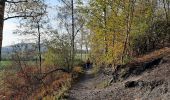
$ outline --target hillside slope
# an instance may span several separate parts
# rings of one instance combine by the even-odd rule
[[[149,100],[170,100],[170,48],[165,48],[160,50],[159,50],[146,55],[142,56],[127,64],[120,67],[117,71],[117,75],[115,80],[116,81],[111,84],[107,84],[109,81],[110,78],[111,80],[112,75],[110,74],[99,73],[96,77],[87,77],[83,79],[78,83],[73,86],[73,87],[69,92],[68,100]],[[106,84],[104,84],[105,81]]]

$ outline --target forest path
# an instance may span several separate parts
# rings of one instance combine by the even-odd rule
[[[86,71],[84,77],[75,84],[73,86],[69,91],[68,94],[69,92],[69,96],[67,100],[87,100],[87,96],[89,99],[89,94],[90,96],[91,92],[95,91],[95,80],[94,75],[91,69],[90,69]]]

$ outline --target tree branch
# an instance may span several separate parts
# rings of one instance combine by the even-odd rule
[[[84,21],[82,24],[76,32],[75,35],[75,37],[84,25]]]
[[[66,0],[61,0],[64,4],[70,8],[72,7],[64,1]]]
[[[20,18],[24,17],[22,18],[29,17],[35,17],[33,16],[27,16],[23,15],[25,16],[13,16],[5,18],[4,17],[4,21],[9,19],[16,18]]]
[[[28,2],[27,0],[23,1],[6,1],[8,0],[4,1],[8,3],[12,3],[16,4],[17,3]]]
[[[48,76],[48,75],[53,73],[57,71],[60,71],[68,73],[70,72],[65,69],[61,68],[57,68],[57,69],[52,70],[46,73],[44,73],[44,77],[43,75],[41,79],[43,79]]]
[[[4,21],[9,19],[16,18],[20,18],[24,17],[22,18],[32,17],[32,18],[43,15],[43,13],[41,13],[34,16],[35,15],[21,15],[8,17],[3,19]]]

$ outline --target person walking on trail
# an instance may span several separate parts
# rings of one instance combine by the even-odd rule
[[[89,57],[86,62],[86,69],[90,68],[90,64],[91,64]]]

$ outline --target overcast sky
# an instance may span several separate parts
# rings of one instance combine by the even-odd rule
[[[19,22],[15,19],[8,19],[10,20],[6,20],[4,23],[3,36],[3,44],[1,45],[6,46],[12,45],[18,43],[22,41],[24,37],[18,36],[20,35],[13,34],[13,31],[17,29],[17,24],[18,26],[17,22]],[[58,2],[58,0],[45,0],[49,2],[47,3],[51,5],[56,5]],[[54,11],[49,11],[52,12]]]

